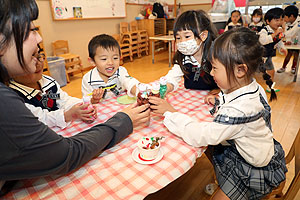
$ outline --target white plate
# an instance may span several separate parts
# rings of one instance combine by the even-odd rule
[[[137,162],[137,163],[144,164],[153,164],[161,160],[163,156],[163,151],[161,147],[160,149],[157,156],[154,160],[146,161],[141,159],[139,155],[138,147],[134,149],[132,153],[132,156],[133,160]]]

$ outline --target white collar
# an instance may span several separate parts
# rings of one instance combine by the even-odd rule
[[[88,83],[91,85],[107,85],[101,77],[98,70],[97,71],[97,67],[96,67],[92,69],[90,75],[89,80],[88,78]],[[121,68],[118,68],[118,69],[112,76],[108,78],[108,82],[109,82],[114,79],[118,77],[119,75],[119,69]]]
[[[263,24],[263,22],[261,21],[256,24],[255,25],[253,21],[252,23],[251,21],[250,26],[252,25],[253,26],[262,26]]]
[[[222,98],[223,103],[227,103],[236,99],[240,99],[238,100],[240,101],[246,98],[248,99],[249,97],[249,95],[253,97],[258,95],[259,93],[259,87],[255,79],[253,78],[251,83],[232,92],[227,94],[223,93],[222,93],[219,94],[221,100]]]
[[[274,33],[274,31],[268,24],[266,27],[268,33]]]
[[[183,65],[188,64],[192,64],[194,66],[200,66],[199,62],[198,62],[194,56],[190,55],[185,55],[183,61]]]
[[[230,26],[242,26],[241,23],[237,22],[239,23],[235,24],[232,22],[231,22],[227,25]]]
[[[42,93],[42,94],[46,93],[47,90],[55,85],[56,85],[55,80],[52,78],[48,76],[42,75],[42,78],[38,81],[41,87],[41,90],[37,90],[37,89],[26,86],[16,82],[13,80],[10,81],[9,86],[10,87],[20,92],[29,99],[29,100],[37,95],[37,94]]]

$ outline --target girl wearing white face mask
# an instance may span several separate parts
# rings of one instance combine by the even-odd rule
[[[201,10],[199,11],[195,11],[191,10],[183,13],[178,17],[174,26],[174,35],[176,43],[177,51],[173,59],[174,65],[172,69],[168,73],[166,76],[167,82],[167,93],[171,91],[176,90],[180,81],[184,76],[184,84],[185,88],[189,89],[204,90],[212,90],[215,94],[219,91],[217,86],[214,80],[210,74],[211,69],[211,65],[209,61],[207,61],[207,55],[211,45],[213,41],[216,37],[216,31],[212,23],[205,12]]]
[[[257,32],[257,33],[261,31],[265,25],[266,24],[264,24],[262,19],[263,19],[262,9],[255,9],[252,14],[251,17],[252,22],[250,23],[249,28],[252,30]]]

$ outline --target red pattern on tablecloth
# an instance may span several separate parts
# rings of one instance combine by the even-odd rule
[[[120,143],[108,150],[104,152],[98,157],[90,161],[77,170],[62,177],[47,177],[20,181],[15,189],[4,198],[7,199],[90,199],[127,199],[142,199],[149,194],[154,192],[162,188],[182,175],[194,165],[196,158],[203,153],[204,148],[195,148],[186,144],[183,140],[169,132],[162,122],[163,117],[152,114],[149,126],[143,126],[135,128],[134,132]],[[207,121],[212,119],[209,113],[209,107],[204,104],[204,97],[208,91],[200,91],[184,89],[182,83],[178,90],[168,95],[168,101],[178,110],[202,121]],[[164,153],[162,160],[156,163],[149,165],[144,165],[137,163],[133,160],[131,155],[136,146],[137,141],[143,136],[165,136],[166,138],[162,145]],[[75,121],[68,127],[62,130],[54,128],[57,133],[67,137],[69,137],[89,128],[98,123],[104,122],[117,112],[126,107],[126,105],[122,105],[117,102],[115,97],[101,103],[97,106],[98,114],[97,121],[91,124],[84,123],[81,121]]]

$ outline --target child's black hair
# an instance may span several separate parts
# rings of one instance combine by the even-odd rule
[[[299,10],[296,6],[292,5],[288,6],[284,9],[284,16],[290,17],[292,14],[296,19],[299,13]]]
[[[258,9],[255,9],[251,15],[251,18],[256,15],[262,16],[261,17],[260,21],[264,20],[263,19],[263,13],[261,8],[256,8]]]
[[[121,55],[121,53],[119,44],[112,36],[105,34],[100,34],[102,35],[98,35],[92,38],[89,43],[88,46],[89,57],[93,59],[93,61],[98,47],[102,47],[102,48],[107,50],[109,49],[113,50],[113,49],[117,48],[119,52],[120,57]]]
[[[267,74],[265,69],[259,66],[263,66],[263,61],[262,57],[264,48],[259,41],[259,36],[253,31],[247,28],[241,27],[233,30],[229,30],[216,39],[213,45],[209,54],[209,59],[211,62],[216,59],[225,66],[226,70],[226,74],[230,83],[231,80],[237,81],[234,77],[234,67],[238,65],[245,64],[248,68],[246,76],[249,80],[252,78],[258,67],[263,73],[263,77],[269,87],[272,88],[273,81],[269,78],[272,78]],[[274,90],[275,89],[271,89],[271,94],[270,101],[276,98],[276,94]]]
[[[233,13],[238,12],[240,16],[240,19],[237,21],[243,25],[243,20],[242,19],[241,12],[238,10],[233,10],[231,13],[231,15],[226,24],[227,26],[231,21],[232,23],[231,17]]]
[[[211,64],[208,62],[206,60],[210,47],[213,41],[217,36],[217,31],[207,14],[202,10],[190,10],[181,14],[177,19],[174,25],[174,29],[173,30],[175,39],[176,41],[176,36],[179,31],[187,30],[191,30],[193,33],[195,38],[201,39],[200,38],[200,33],[204,31],[208,31],[208,33],[207,37],[205,41],[203,41],[203,47],[201,47],[203,50],[202,60],[200,64],[206,69],[207,69],[207,73],[209,73],[211,69]],[[173,63],[179,64],[185,76],[189,75],[183,64],[183,60],[184,56],[181,52],[177,51],[174,56],[173,61]]]
[[[264,18],[265,21],[268,25],[272,19],[279,19],[280,17],[284,17],[284,13],[283,9],[279,8],[273,8],[269,10],[268,10],[265,15]]]

